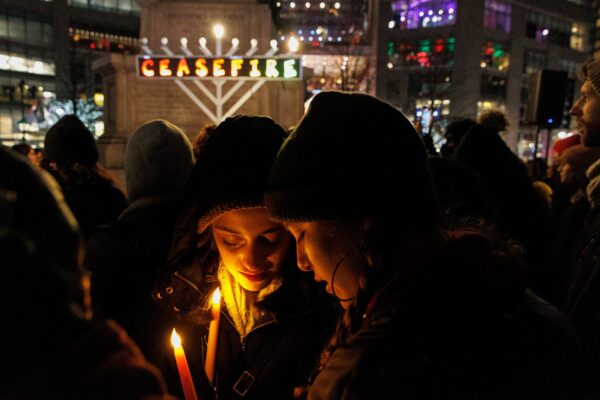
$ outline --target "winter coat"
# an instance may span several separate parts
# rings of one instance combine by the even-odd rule
[[[233,325],[225,303],[222,302],[215,378],[216,390],[219,400],[224,400],[240,398],[234,391],[234,386],[246,370],[255,378],[244,399],[291,399],[295,387],[305,384],[318,361],[319,354],[333,331],[336,315],[332,300],[326,295],[322,287],[316,285],[311,276],[302,272],[296,267],[293,246],[281,269],[282,285],[258,304],[259,308],[267,315],[243,340]],[[217,285],[216,267],[218,263],[218,255],[215,251],[206,256],[185,254],[174,257],[177,268],[169,272],[158,282],[154,294],[155,300],[179,318],[181,322],[177,329],[181,333],[183,345],[195,380],[199,396],[205,399],[213,398],[215,392],[207,383],[203,370],[210,312],[204,306]],[[196,252],[188,246],[192,240],[189,236],[189,230],[185,227],[183,236],[177,229],[171,254]],[[191,219],[184,213],[180,220],[188,224]],[[173,363],[171,371],[170,381],[177,371]],[[237,386],[238,392],[243,392],[241,386]]]
[[[48,176],[42,176],[32,164],[0,145],[0,171],[10,171],[10,174],[0,174],[0,316],[1,323],[0,336],[0,399],[113,399],[164,398],[166,387],[160,372],[146,361],[135,344],[115,322],[93,320],[89,302],[89,280],[82,266],[83,242],[74,217],[66,205],[56,182]]]
[[[497,133],[476,124],[464,137],[454,153],[454,160],[472,170],[477,176],[483,190],[484,200],[488,210],[485,217],[496,225],[498,229],[510,237],[520,241],[525,247],[524,259],[529,267],[529,282],[537,290],[544,290],[548,284],[546,280],[549,257],[547,250],[553,239],[551,230],[547,203],[535,189],[527,173],[526,167],[521,161],[508,147]]]
[[[92,299],[94,311],[98,317],[114,319],[125,328],[151,362],[163,369],[172,356],[172,350],[169,345],[168,338],[173,328],[171,318],[153,301],[151,296],[158,271],[162,269],[167,256],[177,215],[179,211],[179,202],[173,198],[155,196],[141,198],[133,202],[114,224],[101,228],[89,239],[86,257],[86,265],[92,273]],[[176,382],[169,382],[170,386],[176,385]]]
[[[222,307],[221,312],[215,378],[216,392],[208,387],[204,373],[207,339],[208,334],[205,326],[185,325],[178,329],[187,340],[183,343],[193,377],[202,377],[196,382],[200,399],[211,399],[216,394],[219,400],[236,399],[268,399],[279,400],[292,399],[294,388],[304,385],[318,362],[319,355],[326,341],[332,335],[335,318],[329,299],[321,299],[314,293],[307,293],[313,283],[308,281],[311,276],[300,276],[301,284],[291,283],[284,286],[270,296],[269,300],[279,310],[270,317],[256,325],[244,339],[240,337],[226,308]],[[245,371],[254,377],[254,382],[248,386],[248,376]],[[249,389],[243,397],[244,389]]]
[[[596,396],[600,396],[600,385],[598,378],[600,371],[600,277],[598,273],[600,268],[600,208],[596,207],[588,215],[582,230],[583,239],[578,249],[573,266],[572,276],[563,307],[566,313],[571,317],[583,344],[583,364],[581,388],[583,392],[592,393]]]
[[[308,400],[365,399],[401,398],[406,399],[445,399],[452,398],[477,399],[568,398],[570,380],[568,373],[577,357],[578,341],[568,321],[560,312],[525,288],[524,272],[521,265],[492,250],[486,239],[478,235],[469,235],[447,243],[432,257],[410,266],[404,265],[403,271],[374,296],[370,303],[361,326],[347,339],[346,343],[335,350],[311,386],[308,395]]]
[[[64,168],[64,172],[58,172],[50,168],[48,170],[61,186],[66,202],[77,220],[83,236],[87,239],[98,227],[114,222],[127,206],[127,201],[123,192],[109,180],[101,175],[92,168],[79,164],[74,164]]]
[[[172,399],[167,393],[166,386],[159,370],[147,361],[135,344],[118,324],[112,321],[106,321],[72,328],[78,332],[76,339],[71,344],[49,350],[51,357],[39,358],[37,365],[31,365],[28,370],[33,372],[30,376],[20,376],[28,380],[10,382],[18,395],[8,392],[8,398],[31,399],[79,399],[83,400],[102,399]]]

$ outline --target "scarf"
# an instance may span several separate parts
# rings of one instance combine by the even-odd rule
[[[247,295],[247,291],[237,282],[221,261],[218,269],[217,276],[221,290],[221,295],[230,316],[234,323],[235,327],[241,338],[245,338],[250,331],[259,323],[273,317],[257,307],[250,299]],[[257,303],[274,292],[282,285],[282,281],[280,277],[276,277],[264,288],[258,292]]]
[[[592,208],[594,208],[600,205],[600,159],[595,162],[587,169],[586,174],[589,179],[589,182],[586,189],[586,193],[589,201],[590,201]]]

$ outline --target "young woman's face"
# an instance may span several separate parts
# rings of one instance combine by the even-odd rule
[[[249,291],[256,292],[266,287],[279,271],[286,257],[290,241],[290,236],[284,229],[282,225],[270,220],[264,208],[255,208],[229,211],[217,218],[212,224],[212,233],[224,265],[242,287]]]
[[[349,306],[358,293],[360,276],[366,267],[365,259],[360,255],[358,247],[362,231],[357,223],[349,224],[342,226],[326,222],[300,222],[298,223],[286,223],[286,227],[296,239],[297,249],[297,262],[300,269],[306,272],[312,271],[316,282],[326,282],[326,288],[327,292],[336,296],[345,309]]]

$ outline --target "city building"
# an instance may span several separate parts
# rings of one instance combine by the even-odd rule
[[[372,31],[369,17],[374,0],[311,0],[270,0],[280,42],[286,42],[292,37],[300,43],[299,51],[303,56],[308,98],[322,90],[345,90],[369,92],[374,93],[374,70],[371,53]]]
[[[590,36],[595,20],[590,4],[582,0],[536,0],[522,1],[500,0],[384,0],[378,3],[377,18],[377,94],[398,106],[420,126],[424,134],[433,134],[436,139],[450,120],[465,117],[475,118],[486,109],[498,109],[506,112],[510,123],[506,141],[515,150],[519,141],[531,142],[536,128],[527,125],[524,117],[527,98],[528,74],[545,69],[566,71],[572,79],[576,79],[579,68],[591,55]],[[572,85],[565,103],[565,115],[561,123],[562,127],[569,127],[568,109],[574,93]]]
[[[0,141],[7,145],[23,140],[36,144],[43,140],[43,133],[63,111],[60,105],[53,107],[56,99],[75,107],[91,103],[101,107],[103,101],[100,78],[91,72],[91,62],[105,52],[127,52],[136,53],[139,31],[139,7],[136,0],[0,0]],[[101,122],[98,127],[90,126],[99,135],[102,130]]]

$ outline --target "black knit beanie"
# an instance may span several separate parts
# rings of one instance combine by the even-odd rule
[[[201,148],[188,185],[188,195],[195,199],[196,216],[198,220],[197,228],[199,232],[204,231],[214,220],[227,211],[264,206],[263,196],[266,189],[271,167],[285,136],[285,131],[270,118],[261,116],[238,116],[227,119],[218,126]]]
[[[60,163],[79,163],[88,166],[92,166],[96,164],[98,160],[98,153],[95,140],[92,134],[76,115],[65,115],[55,124],[50,128],[46,134],[44,141],[44,158]]]
[[[306,114],[284,144],[274,164],[265,198],[268,211],[274,219],[285,221],[312,221],[379,216],[399,220],[408,231],[430,229],[437,221],[437,207],[423,142],[413,126],[402,113],[389,104],[366,94],[335,92],[322,92],[315,96]]]

